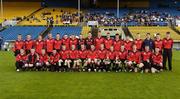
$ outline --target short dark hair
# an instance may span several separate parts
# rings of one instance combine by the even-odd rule
[[[150,33],[146,33],[146,35],[150,35]]]
[[[166,34],[170,34],[170,32],[166,32]]]
[[[160,33],[158,33],[155,35],[160,35]]]

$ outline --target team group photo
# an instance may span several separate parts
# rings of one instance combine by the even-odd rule
[[[0,99],[179,99],[180,95],[180,20],[180,0],[0,0]]]

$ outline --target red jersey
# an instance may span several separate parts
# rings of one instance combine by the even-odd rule
[[[49,61],[49,57],[46,53],[45,55],[40,55],[39,57],[39,61],[45,63]]]
[[[25,49],[27,50],[31,50],[33,47],[34,41],[32,40],[25,40]]]
[[[134,43],[137,47],[138,50],[141,50],[143,41],[142,39],[135,39]]]
[[[100,59],[106,59],[107,57],[106,58],[107,50],[103,49],[105,50],[98,50],[97,52],[99,60]]]
[[[83,39],[79,39],[78,41],[78,45],[85,45],[85,40]]]
[[[79,58],[82,59],[86,59],[88,54],[88,51],[86,50],[79,50]]]
[[[149,52],[143,51],[142,54],[142,60],[145,61],[149,60],[150,61],[152,56],[152,52],[148,51]]]
[[[161,50],[159,51],[162,51],[163,45],[163,41],[161,40],[156,40],[154,41],[155,47],[156,49],[157,47]]]
[[[95,46],[96,50],[99,50],[100,49],[100,45],[103,44],[104,44],[104,38],[102,37],[100,38],[96,38],[94,44],[95,42]]]
[[[65,45],[67,50],[71,49],[70,48],[69,43],[70,39],[69,38],[65,39],[63,37],[62,42],[62,44]]]
[[[116,57],[117,57],[121,60],[126,60],[127,58],[128,52],[127,51],[123,51],[123,53],[121,50],[120,52],[116,52]]]
[[[132,49],[133,42],[131,41],[124,41],[124,45],[126,50],[129,51],[133,50]]]
[[[122,45],[122,41],[120,40],[116,40],[113,42],[114,50],[116,51],[120,51],[121,45]]]
[[[171,49],[173,46],[173,39],[169,39],[165,38],[163,40],[163,48],[166,49]]]
[[[54,55],[53,53],[50,57],[50,63],[53,64],[57,63],[58,62],[60,57],[58,53]]]
[[[54,39],[47,39],[45,42],[46,51],[48,52],[52,52],[54,47]]]
[[[79,58],[79,55],[78,50],[70,50],[69,53],[69,58],[71,59],[75,59]]]
[[[141,61],[141,52],[137,51],[135,52],[129,52],[127,59],[130,61],[137,62],[135,63],[140,63]]]
[[[41,54],[41,52],[44,47],[44,41],[43,40],[39,41],[41,40],[37,40],[33,43],[36,43],[34,45],[36,52],[36,53]]]
[[[24,49],[24,44],[23,40],[18,41],[20,40],[16,40],[14,46],[14,50],[13,48],[14,51],[22,49]]]
[[[73,44],[74,46],[75,44],[75,48],[77,48],[78,41],[75,37],[74,41],[73,39],[70,39],[69,43],[70,45],[71,48]]]
[[[69,58],[69,51],[67,50],[61,50],[63,51],[59,51],[61,52],[59,53],[61,57],[61,59],[65,60]]]
[[[106,57],[110,59],[110,60],[114,60],[116,55],[117,54],[113,51],[108,51]]]
[[[158,64],[162,63],[163,59],[162,55],[160,54],[153,54],[152,56],[152,60],[153,64]]]
[[[29,59],[27,59],[30,64],[35,64],[39,59],[37,54],[36,53],[32,54],[31,53],[26,57]]]
[[[93,38],[87,38],[85,42],[86,42],[86,45],[93,45],[94,41]]]
[[[54,49],[56,50],[60,50],[61,49],[62,41],[60,40],[56,40],[58,39],[54,40]]]
[[[16,60],[17,62],[21,61],[24,62],[22,61],[27,61],[27,57],[28,56],[19,54],[16,56]]]
[[[105,48],[109,50],[110,48],[113,44],[113,40],[111,39],[105,39],[104,42]]]
[[[98,56],[97,51],[93,50],[95,51],[90,50],[88,53],[87,58],[94,59],[98,58]]]

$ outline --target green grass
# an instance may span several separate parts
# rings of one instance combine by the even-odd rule
[[[93,99],[134,99],[179,99],[180,95],[180,52],[174,50],[173,63],[173,72],[168,72],[168,71],[157,74],[151,74],[129,73],[72,73],[64,73],[42,72],[15,72],[14,59],[12,52],[0,52],[0,99],[58,99]]]

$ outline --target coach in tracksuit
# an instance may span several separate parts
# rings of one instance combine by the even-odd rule
[[[142,47],[143,51],[145,48],[145,46],[149,46],[149,49],[152,51],[154,48],[154,42],[151,38],[151,37],[150,33],[148,33],[146,34],[146,38],[143,42]]]
[[[170,72],[172,69],[172,51],[173,43],[173,39],[171,39],[170,34],[170,32],[167,32],[166,34],[166,38],[163,39],[163,49],[164,47],[163,54],[163,67],[166,71],[167,67],[166,69],[166,62],[168,58],[168,65]]]

